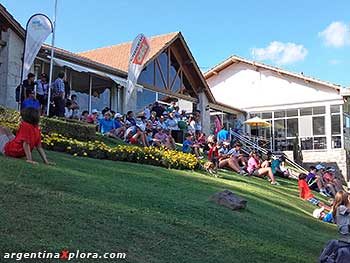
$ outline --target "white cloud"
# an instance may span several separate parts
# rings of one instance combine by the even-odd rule
[[[338,22],[333,22],[323,31],[318,33],[318,36],[322,38],[326,46],[341,47],[346,45],[350,43],[350,31],[348,26],[343,22],[340,22],[336,21]]]
[[[269,60],[279,65],[285,65],[293,63],[304,60],[308,52],[308,50],[302,45],[298,45],[294,43],[284,43],[276,41],[272,41],[266,48],[254,48],[250,51],[253,57],[258,60]]]
[[[331,59],[330,61],[329,59],[329,64],[333,65],[337,65],[342,63],[342,61],[337,59]]]

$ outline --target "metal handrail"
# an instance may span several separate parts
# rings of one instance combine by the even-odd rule
[[[261,147],[254,142],[231,130],[230,134],[231,136],[231,142],[233,137],[237,139],[241,142],[248,145],[251,149],[249,150],[256,150],[266,155],[267,154],[271,151]],[[301,171],[302,172],[307,173],[308,171],[303,167],[302,166],[286,157],[286,162],[291,166]],[[271,153],[272,155],[272,157],[277,158],[277,156],[275,154]]]

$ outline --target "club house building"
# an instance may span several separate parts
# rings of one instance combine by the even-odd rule
[[[270,128],[248,129],[250,135],[263,137],[272,142],[272,150],[276,152],[284,152],[292,158],[293,141],[297,138],[301,147],[304,163],[326,163],[340,170],[346,180],[350,181],[348,166],[349,162],[350,114],[349,100],[350,92],[347,88],[300,74],[295,73],[279,68],[245,59],[234,55],[210,69],[204,75],[213,94],[218,102],[242,109],[248,113],[248,118],[258,116],[271,124]]]
[[[139,77],[138,82],[126,106],[125,99],[125,91],[130,53],[132,42],[119,44],[78,53],[74,53],[60,48],[54,47],[54,58],[53,81],[61,70],[65,73],[66,85],[70,87],[70,94],[77,94],[80,110],[87,110],[91,112],[93,108],[101,111],[104,107],[109,107],[116,111],[124,113],[130,110],[138,113],[151,103],[158,101],[165,104],[175,100],[180,108],[190,113],[197,109],[201,111],[202,128],[205,133],[210,133],[210,116],[213,112],[225,115],[227,121],[243,117],[244,113],[238,109],[216,102],[181,32],[175,32],[149,38],[151,51],[145,62],[145,66]],[[0,105],[16,109],[15,90],[20,81],[24,43],[25,30],[6,9],[1,3],[0,6]],[[44,44],[38,54],[31,68],[37,79],[41,73],[49,74],[51,46]]]

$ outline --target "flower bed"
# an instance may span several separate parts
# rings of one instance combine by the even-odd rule
[[[91,141],[83,142],[75,139],[71,139],[55,133],[47,135],[44,134],[42,142],[44,147],[49,150],[71,153],[74,156],[85,156],[98,159],[105,159],[119,161],[124,161],[138,163],[177,169],[196,169],[200,167],[200,163],[194,155],[166,149],[153,147],[142,147],[127,145],[119,145],[115,147],[111,147],[100,141]]]

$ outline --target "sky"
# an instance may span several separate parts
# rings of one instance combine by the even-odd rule
[[[58,9],[56,29],[56,46],[74,52],[84,51],[131,41],[140,33],[151,36],[177,31],[181,31],[191,51],[202,71],[206,71],[233,54],[249,59],[259,61],[295,72],[302,72],[306,75],[345,86],[350,86],[350,14],[350,1],[346,0],[329,1],[325,0],[263,0],[247,0],[243,1],[233,0],[218,0],[214,1],[200,0],[174,0],[170,1],[158,0],[132,0],[58,0]],[[0,0],[0,1],[15,18],[24,27],[30,16],[35,13],[45,13],[52,19],[54,11],[54,0]]]

